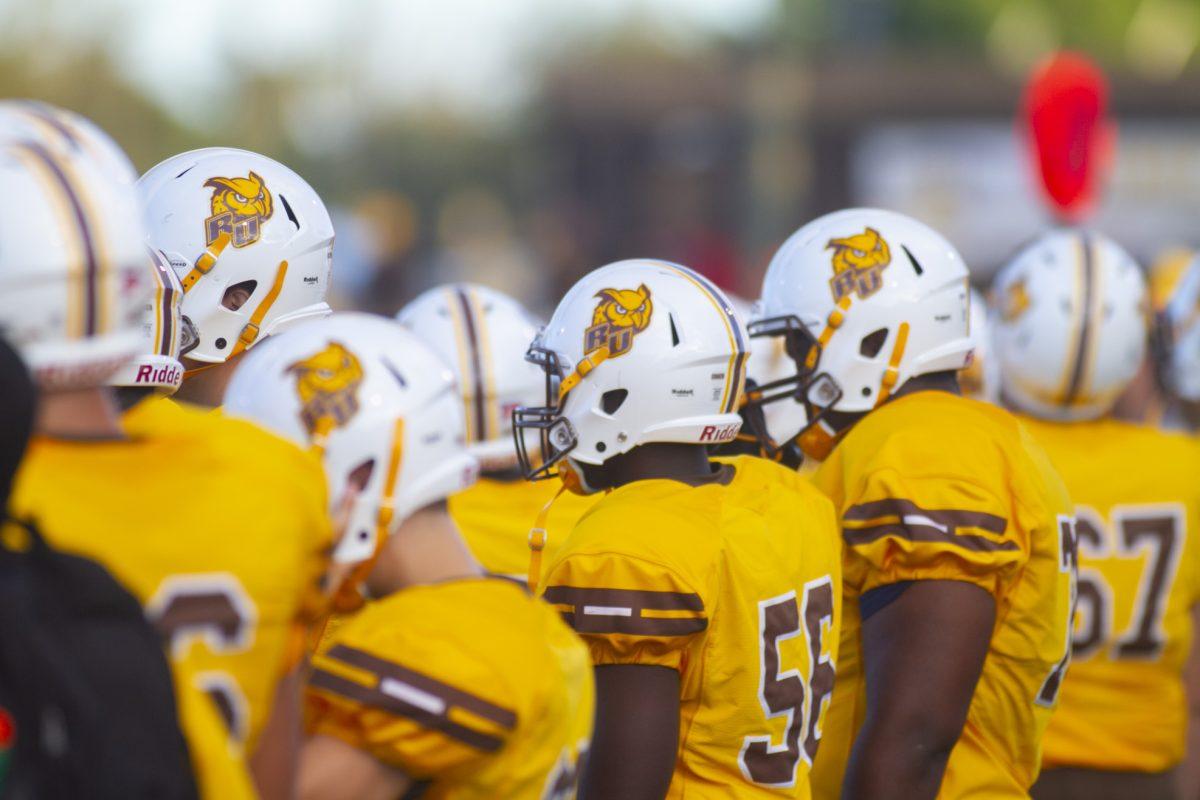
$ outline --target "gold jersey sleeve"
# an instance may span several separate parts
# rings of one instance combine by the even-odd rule
[[[567,492],[559,493],[560,481],[502,481],[484,477],[469,488],[449,498],[448,505],[450,513],[472,552],[485,569],[493,573],[526,580],[530,562],[529,533],[542,509],[553,499],[546,525],[547,537],[542,564],[547,563],[583,513],[594,504],[595,498]]]
[[[127,438],[85,442],[35,438],[20,471],[11,502],[16,512],[38,519],[51,544],[96,559],[141,600],[151,618],[167,638],[177,683],[186,673],[188,682],[209,696],[226,724],[228,745],[238,752],[251,753],[271,712],[278,681],[303,655],[303,631],[320,608],[321,586],[332,538],[327,513],[325,479],[316,458],[250,424],[212,415],[170,401],[153,399],[137,405],[124,419]]]
[[[1200,445],[1189,437],[1111,420],[1064,424],[1025,420],[1025,424],[1044,448],[1066,482],[1076,506],[1079,561],[1079,588],[1071,668],[1045,739],[1044,766],[1160,773],[1175,766],[1183,759],[1188,718],[1183,674],[1193,641],[1191,610],[1200,599],[1200,565],[1197,539],[1200,520]]]
[[[725,798],[809,797],[808,770],[820,740],[822,716],[834,682],[841,611],[839,541],[833,507],[822,495],[788,469],[754,457],[726,459],[728,482],[695,487],[669,480],[640,480],[609,493],[584,515],[546,569],[543,594],[587,642],[594,664],[643,664],[669,667],[680,672],[680,738],[677,762],[667,797]]]
[[[1054,707],[1068,660],[1068,624],[1073,597],[1074,546],[1072,508],[1065,488],[1045,456],[1013,416],[1000,409],[942,392],[918,392],[895,400],[866,416],[845,436],[812,479],[832,499],[840,515],[844,548],[844,619],[838,680],[813,785],[818,798],[838,798],[850,748],[866,711],[860,648],[860,598],[874,589],[903,581],[948,580],[970,582],[995,598],[997,623],[962,735],[949,760],[939,797],[1024,798],[1038,773],[1042,737]]]
[[[461,800],[504,798],[518,800],[573,796],[579,760],[590,742],[594,700],[592,676],[585,648],[549,607],[532,597],[519,585],[504,578],[479,578],[406,589],[368,605],[340,625],[326,650],[315,657],[305,705],[308,733],[333,737],[364,751],[415,780],[430,783],[431,796]]]

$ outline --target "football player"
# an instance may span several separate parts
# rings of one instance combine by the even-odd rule
[[[1112,419],[1109,413],[1142,364],[1147,336],[1147,290],[1140,268],[1115,242],[1098,233],[1066,228],[1046,233],[1021,250],[997,277],[998,318],[995,337],[1004,403],[1021,413],[1025,425],[1050,456],[1076,504],[1079,584],[1071,669],[1043,744],[1043,772],[1032,793],[1035,798],[1175,798],[1174,769],[1183,760],[1188,720],[1183,674],[1193,636],[1191,613],[1200,598],[1200,572],[1195,539],[1200,512],[1200,447],[1187,437]]]
[[[196,343],[183,358],[185,370],[177,398],[208,408],[217,408],[240,355],[263,339],[301,321],[330,314],[325,298],[330,279],[334,233],[329,215],[319,196],[301,177],[283,165],[258,154],[230,148],[208,148],[179,154],[150,169],[138,182],[150,247],[162,253],[181,278],[183,293],[182,315],[195,330]]]
[[[0,223],[0,324],[31,368],[40,387],[37,429],[13,490],[13,514],[36,519],[52,545],[99,561],[141,601],[168,641],[185,726],[204,796],[225,798],[253,795],[241,753],[252,753],[264,797],[288,791],[294,749],[286,719],[298,715],[297,646],[319,592],[331,535],[324,511],[324,481],[317,462],[294,446],[250,425],[176,408],[120,420],[113,389],[104,384],[115,369],[139,352],[143,314],[152,279],[131,175],[116,174],[109,161],[93,155],[103,134],[80,121],[69,138],[35,137],[25,127],[0,124],[0,183],[12,203]],[[198,499],[186,513],[176,511],[180,492]],[[277,701],[291,686],[292,702]]]
[[[548,375],[545,406],[516,410],[517,445],[539,438],[540,454],[520,446],[523,468],[532,480],[557,474],[573,492],[607,492],[581,519],[545,569],[542,592],[588,644],[595,669],[598,711],[594,741],[581,786],[583,796],[627,799],[671,797],[809,797],[808,770],[819,744],[822,714],[833,686],[840,607],[838,538],[833,508],[821,494],[784,466],[749,455],[711,461],[706,446],[733,440],[742,424],[737,412],[747,353],[747,333],[725,296],[703,277],[684,267],[656,260],[631,260],[608,265],[585,276],[569,291],[529,353]]]
[[[1025,797],[1038,772],[1041,737],[1056,702],[1067,659],[1073,573],[1072,507],[1061,481],[1015,419],[1003,409],[961,397],[956,375],[969,361],[967,270],[952,245],[930,228],[900,213],[853,208],[820,217],[791,235],[768,267],[763,290],[763,318],[752,325],[752,333],[782,337],[794,363],[793,394],[806,402],[808,423],[797,439],[806,454],[824,461],[811,480],[834,501],[842,524],[845,611],[837,683],[813,774],[817,797],[894,798]]]
[[[510,417],[515,407],[537,405],[544,393],[544,376],[539,368],[525,360],[525,353],[541,325],[517,301],[498,291],[476,284],[459,283],[436,287],[422,294],[398,312],[397,319],[432,349],[453,369],[459,387],[468,445],[481,464],[481,477],[473,486],[448,498],[449,511],[474,555],[487,571],[526,580],[530,563],[529,534],[531,525],[555,496],[557,487],[545,482],[527,482],[518,468]],[[549,558],[592,501],[574,494],[556,499],[539,526],[545,531],[543,558]]]
[[[250,418],[322,453],[332,497],[349,498],[346,529],[333,554],[340,575],[333,587],[341,607],[361,591],[373,600],[340,625],[316,657],[308,689],[308,732],[301,763],[300,797],[321,800],[398,797],[426,790],[436,797],[537,799],[573,797],[578,759],[588,746],[593,713],[591,676],[584,647],[552,610],[510,579],[486,576],[467,550],[446,512],[444,500],[473,481],[478,465],[466,450],[460,399],[451,373],[430,349],[394,321],[363,314],[345,314],[304,325],[273,340],[247,358],[228,388],[226,413]]]

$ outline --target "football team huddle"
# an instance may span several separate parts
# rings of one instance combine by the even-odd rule
[[[992,283],[989,304],[971,292],[968,269],[950,241],[923,223],[893,211],[855,207],[805,223],[777,250],[753,305],[729,296],[688,266],[642,257],[601,266],[577,281],[543,325],[514,298],[479,284],[447,284],[426,291],[391,317],[330,311],[334,229],[321,197],[296,173],[266,156],[225,147],[170,157],[139,177],[114,140],[79,115],[33,101],[0,102],[0,333],[28,371],[3,373],[10,400],[30,375],[36,412],[27,448],[8,400],[2,445],[17,452],[2,548],[19,552],[35,540],[103,566],[137,601],[162,642],[196,795],[206,798],[903,798],[1198,798],[1200,701],[1190,687],[1194,611],[1200,607],[1200,445],[1189,426],[1200,407],[1200,260],[1147,273],[1116,243],[1090,228],[1056,227],[1022,247]]]

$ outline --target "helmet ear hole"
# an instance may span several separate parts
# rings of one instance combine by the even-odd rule
[[[882,349],[888,335],[888,328],[882,328],[874,331],[863,338],[860,343],[860,355],[866,358],[875,358]]]
[[[249,299],[253,294],[257,286],[257,280],[248,280],[229,286],[224,293],[222,300],[222,305],[229,310],[236,311],[240,309]]]
[[[615,389],[605,392],[601,397],[601,407],[604,413],[611,416],[622,406],[628,395],[627,389]]]
[[[367,485],[373,472],[376,461],[372,458],[361,463],[351,471],[348,477],[348,485],[355,490],[361,492]]]

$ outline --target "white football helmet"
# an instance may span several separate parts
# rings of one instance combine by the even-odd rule
[[[455,371],[461,394],[468,443],[485,468],[511,466],[516,460],[512,431],[512,411],[519,406],[536,406],[543,397],[544,377],[539,368],[525,360],[525,353],[541,326],[518,301],[501,292],[478,284],[456,283],[430,289],[405,306],[397,315],[397,319],[431,348]]]
[[[764,278],[761,318],[750,325],[752,335],[782,337],[793,362],[789,379],[777,381],[752,402],[775,403],[790,398],[801,400],[808,411],[804,428],[778,432],[777,441],[784,444],[795,437],[806,455],[823,461],[841,434],[827,419],[827,412],[867,412],[877,407],[911,378],[928,373],[959,370],[967,364],[972,346],[968,331],[969,299],[966,268],[952,244],[928,226],[896,212],[874,209],[849,209],[825,215],[803,226],[788,239],[774,257]]]
[[[73,112],[36,100],[10,99],[0,101],[0,128],[9,136],[40,142],[51,149],[77,155],[95,164],[110,177],[124,184],[133,184],[137,179],[137,172],[128,157],[109,135],[91,121]]]
[[[703,277],[685,267],[663,261],[642,259],[617,262],[593,271],[574,285],[530,348],[528,358],[544,370],[547,402],[540,408],[518,408],[514,414],[515,439],[523,470],[531,481],[561,473],[569,489],[585,493],[592,491],[574,463],[598,465],[639,445],[654,442],[717,444],[733,441],[742,423],[737,411],[744,381],[747,341],[745,329],[726,296]],[[525,444],[536,434],[541,446],[540,459],[534,460]]]
[[[181,282],[162,254],[152,250],[150,254],[153,291],[144,308],[140,353],[117,369],[107,382],[110,386],[153,389],[158,394],[169,395],[174,393],[181,384],[184,370],[179,358],[189,352],[197,344],[197,335],[190,321],[181,314],[183,293]]]
[[[1165,388],[1178,399],[1187,402],[1200,402],[1200,255],[1192,260],[1167,300],[1160,315],[1160,330],[1162,345],[1160,371]]]
[[[737,439],[756,443],[759,453],[796,466],[801,460],[800,454],[790,451],[788,441],[795,431],[803,429],[807,422],[805,406],[791,393],[775,402],[763,404],[748,401],[758,399],[771,392],[794,373],[794,364],[786,351],[782,337],[759,336],[750,338],[746,372],[746,384],[742,406],[744,425]],[[730,295],[730,299],[737,313],[748,327],[761,316],[762,300],[752,302]]]
[[[1044,234],[1023,248],[999,273],[993,287],[996,310],[993,342],[1001,376],[1001,394],[1007,402],[1034,416],[1060,420],[1087,420],[1106,414],[1135,376],[1145,355],[1149,313],[1146,283],[1140,267],[1121,247],[1103,235],[1076,229],[1057,229]]]
[[[222,363],[254,345],[258,340],[305,320],[327,316],[331,311],[325,300],[330,278],[334,233],[329,214],[316,192],[298,174],[265,156],[230,148],[207,148],[177,155],[155,166],[138,181],[150,247],[164,253],[182,281],[184,292],[183,313],[194,325],[200,340],[188,357],[198,362]],[[236,311],[223,304],[227,290],[240,286],[250,291],[248,298]]]
[[[56,130],[52,124],[38,125],[8,109],[0,114],[0,190],[7,208],[0,215],[0,331],[20,353],[43,389],[66,389],[101,385],[113,371],[137,351],[142,310],[150,287],[148,260],[133,187],[118,180],[109,161],[94,156],[90,148],[65,146],[59,134],[46,134],[45,129]]]
[[[301,325],[253,350],[237,368],[225,396],[224,411],[230,416],[246,418],[302,446],[320,449],[328,483],[332,514],[352,483],[361,489],[348,525],[332,556],[336,563],[371,562],[389,535],[413,512],[467,488],[475,480],[478,464],[465,447],[460,398],[451,371],[420,340],[392,320],[363,313],[345,313]]]
[[[991,342],[992,334],[992,316],[984,296],[973,287],[970,292],[970,337],[973,344],[973,352],[970,361],[964,369],[959,372],[959,383],[965,396],[993,404],[999,399],[999,368]]]

